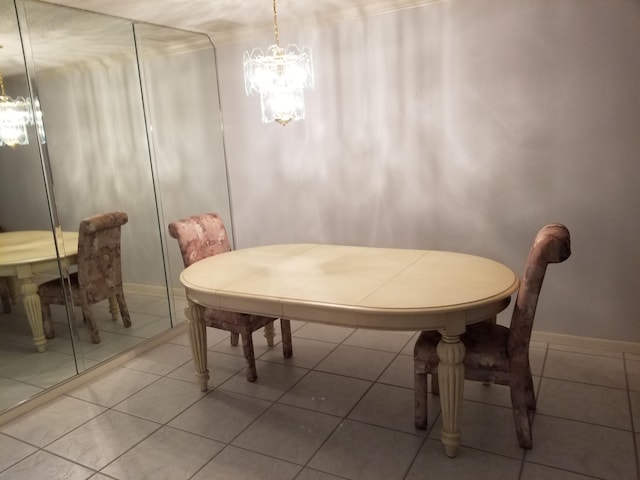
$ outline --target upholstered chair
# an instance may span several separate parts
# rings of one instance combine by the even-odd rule
[[[570,233],[564,225],[552,224],[544,227],[538,232],[528,257],[513,311],[509,328],[487,321],[470,325],[460,339],[467,350],[464,359],[465,379],[509,386],[517,435],[521,448],[531,448],[532,442],[531,426],[536,406],[536,402],[529,359],[529,345],[536,308],[548,263],[561,263],[571,255]],[[437,371],[439,360],[436,349],[441,337],[436,331],[423,331],[420,335],[414,347],[415,397],[415,427],[425,430],[427,422],[427,374],[432,374],[432,393],[439,394]]]
[[[73,305],[81,307],[83,318],[88,328],[93,343],[100,343],[100,336],[91,305],[105,300],[109,300],[109,310],[114,321],[118,321],[118,309],[125,327],[131,327],[131,322],[123,289],[121,262],[121,226],[128,222],[128,215],[123,212],[118,211],[91,216],[82,220],[79,227],[77,271],[69,275]],[[54,334],[50,308],[51,304],[65,304],[65,295],[62,279],[54,279],[41,284],[38,289],[41,302],[45,334],[46,338],[52,338]]]
[[[186,267],[204,258],[230,251],[231,247],[223,221],[217,213],[209,213],[194,216],[172,222],[169,226],[170,235],[178,241],[184,265]],[[254,382],[257,378],[252,333],[265,326],[265,335],[269,346],[273,346],[274,329],[273,324],[275,318],[206,308],[205,313],[205,326],[221,329],[231,333],[231,345],[238,346],[238,336],[242,339],[243,352],[248,366],[246,378],[250,382]],[[283,352],[285,359],[292,356],[292,347],[290,321],[285,319],[280,319]]]
[[[0,300],[2,308],[2,313],[10,313],[11,311],[12,298],[11,295],[10,285],[11,277],[0,277]],[[4,232],[4,230],[0,225],[0,233]]]

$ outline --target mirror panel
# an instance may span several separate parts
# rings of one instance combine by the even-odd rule
[[[17,60],[11,60],[11,85],[24,97],[30,91],[40,104],[46,141],[0,152],[0,222],[15,230],[36,229],[77,233],[81,219],[97,213],[119,210],[127,212],[129,221],[122,228],[122,265],[125,294],[133,326],[125,329],[120,319],[113,321],[106,300],[91,307],[98,324],[101,343],[92,343],[79,306],[51,306],[56,337],[48,340],[45,353],[36,353],[23,313],[20,321],[6,322],[7,314],[0,314],[0,380],[21,370],[24,358],[12,357],[3,351],[3,343],[39,364],[28,375],[45,377],[42,386],[31,390],[1,389],[7,398],[0,406],[1,411],[71,376],[119,354],[184,321],[184,291],[177,280],[183,264],[175,240],[169,237],[166,226],[173,219],[207,211],[219,211],[232,231],[215,63],[215,50],[206,36],[29,0],[15,0],[4,0],[0,0],[0,40],[15,35]],[[70,371],[42,371],[43,358],[62,355],[73,363]],[[8,338],[2,329],[5,323],[22,326]],[[60,242],[60,252],[69,252],[77,246]],[[60,270],[46,273],[41,279],[59,278]],[[75,313],[75,321],[69,321],[71,307]],[[10,315],[20,314],[19,304]],[[0,72],[6,60],[0,56]],[[35,127],[30,132],[35,141]]]

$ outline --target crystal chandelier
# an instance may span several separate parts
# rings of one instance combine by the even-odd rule
[[[19,145],[26,145],[29,143],[27,129],[27,125],[34,124],[34,117],[31,102],[23,97],[18,97],[14,99],[6,95],[2,76],[0,73],[0,146],[6,145],[12,147]]]
[[[275,44],[268,47],[265,54],[259,47],[244,53],[244,63],[245,90],[247,95],[259,94],[261,100],[262,122],[267,123],[275,121],[284,126],[292,120],[305,119],[304,88],[312,89],[314,85],[314,75],[311,49],[307,47],[300,48],[294,44],[289,45],[283,50],[279,45],[279,36],[277,20],[276,0],[273,0],[273,9]]]

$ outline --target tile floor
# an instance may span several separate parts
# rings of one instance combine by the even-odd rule
[[[64,306],[53,305],[51,309],[56,337],[47,341],[46,352],[38,353],[33,345],[31,332],[21,301],[12,306],[12,313],[0,314],[0,412],[86,369],[112,357],[170,328],[171,324],[166,296],[141,294],[129,291],[126,296],[132,323],[131,328],[124,328],[122,321],[114,322],[108,310],[108,301],[96,303],[92,308],[100,332],[101,340],[100,344],[92,344],[84,324],[79,323],[76,334],[77,342],[73,346]],[[80,309],[77,310],[78,319],[82,319]]]
[[[0,428],[0,480],[43,479],[143,480],[266,479],[326,480],[335,479],[567,479],[637,479],[640,438],[640,356],[603,351],[589,351],[539,343],[532,344],[531,353],[538,398],[538,411],[534,425],[534,446],[529,452],[518,448],[507,388],[466,382],[462,422],[462,447],[456,459],[447,458],[439,441],[440,419],[438,397],[430,397],[428,431],[420,432],[413,429],[412,350],[414,337],[411,333],[373,332],[294,322],[294,358],[283,360],[279,345],[270,350],[259,332],[255,336],[259,380],[254,384],[246,383],[241,347],[230,347],[226,333],[208,328],[209,362],[212,390],[202,394],[195,384],[186,335],[175,338],[100,378]]]

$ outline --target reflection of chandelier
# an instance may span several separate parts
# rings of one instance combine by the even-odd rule
[[[258,48],[244,54],[244,70],[246,95],[259,94],[261,98],[262,120],[264,124],[275,120],[284,126],[291,120],[305,119],[304,88],[314,88],[314,76],[311,50],[307,47],[300,48],[294,44],[290,45],[283,49],[279,46],[279,37],[276,7],[276,0],[273,1],[275,44],[268,47],[266,53]]]
[[[12,147],[29,144],[27,126],[36,124],[37,133],[43,144],[45,141],[44,131],[39,101],[36,99],[33,106],[30,99],[22,97],[17,97],[14,99],[6,95],[2,76],[0,73],[0,146],[6,145]]]

